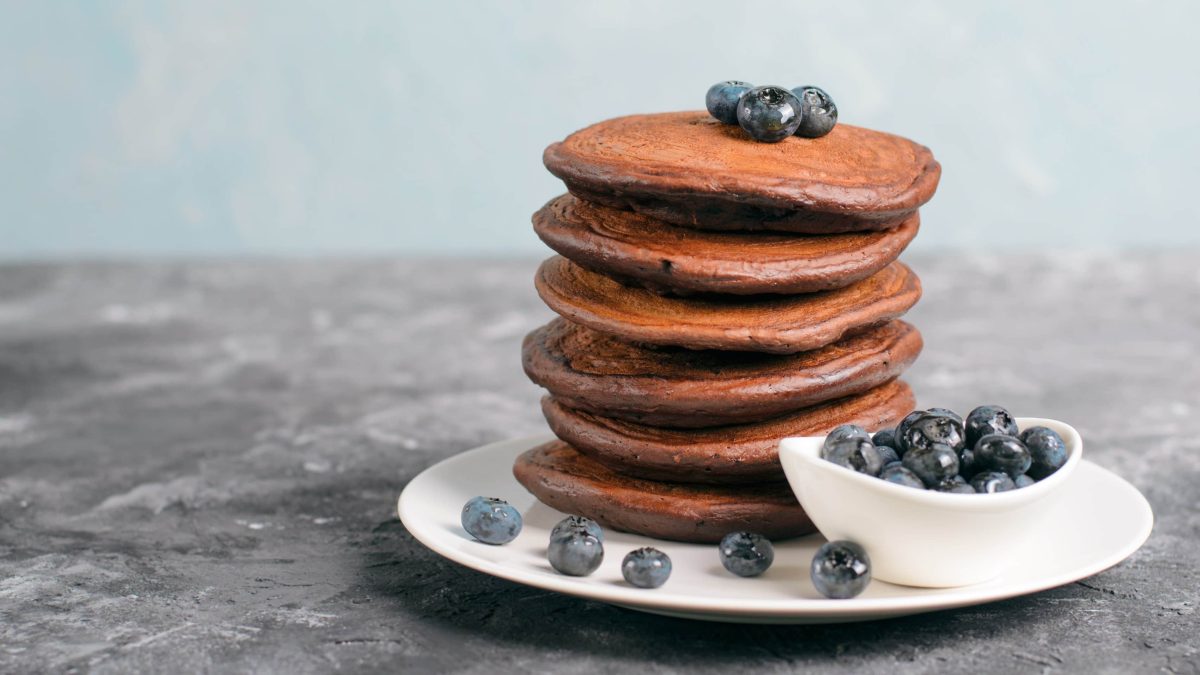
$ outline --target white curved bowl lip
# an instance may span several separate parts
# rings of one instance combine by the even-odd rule
[[[857,472],[820,458],[819,454],[825,436],[790,437],[782,439],[778,449],[781,460],[786,465],[790,456],[804,462],[806,467],[818,471],[844,472],[846,478],[866,490],[871,490],[903,500],[934,506],[965,511],[1003,511],[1041,499],[1066,481],[1082,459],[1083,442],[1077,430],[1065,423],[1053,419],[1021,417],[1016,419],[1019,428],[1022,432],[1032,427],[1043,426],[1058,432],[1068,449],[1068,458],[1065,464],[1054,473],[1028,487],[998,493],[969,495],[916,489]],[[803,507],[803,497],[789,476],[789,482]]]

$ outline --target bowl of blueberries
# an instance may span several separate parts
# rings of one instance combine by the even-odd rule
[[[873,577],[892,583],[921,587],[954,587],[984,582],[998,577],[1013,559],[1023,554],[1023,544],[1043,516],[1055,506],[1057,489],[1081,462],[1082,441],[1077,431],[1063,422],[1037,418],[1015,418],[1001,406],[987,405],[973,409],[966,418],[942,408],[913,411],[895,428],[873,433],[854,425],[840,425],[826,436],[785,438],[779,444],[779,455],[786,477],[807,514],[827,539],[853,541],[869,552]]]

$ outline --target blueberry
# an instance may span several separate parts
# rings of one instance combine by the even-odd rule
[[[1003,407],[991,405],[984,405],[973,409],[968,415],[965,422],[966,440],[967,447],[972,447],[984,436],[990,434],[1001,434],[1013,436],[1018,435],[1018,427],[1012,415]]]
[[[578,531],[569,531],[558,538],[550,541],[547,551],[547,558],[554,569],[563,574],[573,576],[587,576],[598,568],[603,558],[603,543],[593,535]]]
[[[880,445],[876,444],[876,449],[880,456],[882,462],[885,467],[890,463],[899,461],[899,456],[894,448],[886,445]]]
[[[752,89],[744,94],[737,105],[737,122],[755,140],[765,142],[778,142],[792,135],[800,124],[802,117],[802,105],[799,99],[791,92],[781,87],[773,86],[760,86]]]
[[[905,434],[909,426],[928,411],[923,410],[914,410],[907,415],[897,426],[894,435],[896,445],[893,446],[902,457],[907,450],[904,439]]]
[[[907,468],[900,462],[895,462],[885,466],[881,471],[879,477],[884,480],[899,485],[921,489],[925,489],[924,483],[914,472]]]
[[[1058,433],[1046,427],[1033,427],[1021,433],[1020,438],[1031,454],[1032,462],[1028,474],[1033,478],[1039,480],[1055,472],[1065,464],[1068,456],[1067,448],[1063,439]]]
[[[733,125],[738,124],[737,107],[742,96],[752,88],[751,84],[746,82],[729,80],[714,84],[707,92],[705,101],[707,110],[714,118],[723,123]]]
[[[865,589],[871,579],[870,562],[866,552],[860,545],[850,541],[833,541],[822,545],[813,558],[810,571],[812,581],[818,592],[831,599],[845,599],[857,596]]]
[[[982,437],[974,447],[974,460],[975,468],[985,471],[1003,471],[1013,478],[1027,472],[1031,468],[1032,458],[1029,451],[1021,440],[1013,436],[994,434],[990,434]]]
[[[1027,474],[1023,474],[1014,479],[1015,487],[1018,489],[1031,486],[1037,482]]]
[[[575,515],[571,515],[558,522],[551,531],[549,539],[553,540],[569,532],[581,532],[592,535],[602,542],[604,541],[604,535],[601,526],[595,521],[589,518]]]
[[[771,566],[774,558],[773,546],[770,541],[761,535],[749,532],[733,532],[724,536],[718,546],[719,558],[725,569],[738,576],[749,577],[761,575]]]
[[[957,421],[961,425],[965,424],[963,418],[955,412],[949,409],[935,407],[927,410],[928,413],[949,417]]]
[[[481,542],[496,545],[508,543],[515,539],[522,529],[522,518],[519,512],[504,500],[479,496],[471,499],[464,505],[461,515],[461,525],[467,533]]]
[[[794,134],[807,138],[817,138],[828,134],[836,125],[838,114],[836,105],[826,92],[816,86],[803,86],[794,88],[791,92],[801,101],[802,121]]]
[[[1009,491],[1017,488],[1012,478],[1006,473],[999,471],[987,471],[978,474],[971,479],[971,485],[974,489],[976,493],[992,493]]]
[[[962,450],[965,446],[965,436],[962,424],[951,417],[929,412],[925,413],[910,424],[904,434],[904,445],[909,449],[923,448],[935,443],[945,444],[953,448],[956,452]]]
[[[931,488],[940,492],[970,494],[977,493],[973,486],[966,481],[961,475],[955,475],[946,479]]]
[[[871,441],[877,446],[887,446],[893,448],[897,447],[896,443],[897,443],[894,429],[884,429],[875,433]]]
[[[672,564],[670,558],[663,551],[650,547],[643,547],[632,551],[624,557],[621,567],[622,575],[627,582],[639,588],[657,588],[663,585],[668,579],[672,570]]]
[[[918,476],[927,487],[931,487],[958,473],[959,467],[957,454],[952,447],[939,443],[933,443],[927,446],[914,448],[905,453],[902,460],[904,466]]]
[[[883,465],[883,461],[878,451],[869,439],[857,438],[850,438],[839,441],[830,447],[823,447],[821,451],[821,458],[858,472],[877,477]]]

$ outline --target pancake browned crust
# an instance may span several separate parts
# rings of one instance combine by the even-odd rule
[[[915,361],[924,344],[916,328],[898,319],[864,331],[817,350],[790,355],[645,347],[558,318],[527,335],[523,344],[523,366],[530,379],[547,389],[565,407],[654,426],[689,428],[718,426],[762,420],[823,402],[863,392],[897,377]]]
[[[542,399],[543,414],[556,436],[614,471],[646,479],[726,484],[785,480],[777,455],[777,444],[783,437],[821,435],[842,423],[855,423],[871,431],[893,426],[916,407],[910,386],[897,380],[862,394],[817,406],[759,423],[687,430],[658,428],[604,417],[564,407],[548,396]]]
[[[701,110],[620,117],[604,121],[576,132],[547,148],[542,158],[547,168],[564,182],[572,193],[589,201],[640,212],[676,224],[701,228],[739,230],[764,229],[807,233],[822,233],[887,229],[896,225],[934,195],[941,170],[928,148],[898,136],[839,123],[829,135],[816,139],[793,137],[778,143],[756,143],[738,126],[721,124]]]
[[[732,487],[691,485],[647,481],[616,474],[557,440],[530,450],[518,457],[513,468],[515,478],[543,503],[565,513],[590,517],[605,527],[661,539],[700,543],[715,543],[731,531],[753,531],[775,540],[812,533],[815,529],[786,483]]]
[[[547,204],[532,216],[535,231],[546,244],[565,257],[589,269],[655,288],[679,293],[702,292],[737,294],[797,294],[840,288],[867,277],[894,261],[917,234],[920,217],[914,212],[892,230],[807,236],[773,233],[715,232],[675,226],[637,213],[595,205],[564,194]]]
[[[541,299],[554,311],[572,321],[632,341],[692,348],[785,353],[793,353],[821,348],[854,331],[899,317],[920,299],[920,280],[907,266],[895,261],[878,273],[844,288],[807,295],[730,297],[724,296],[666,297],[643,288],[625,286],[608,277],[587,270],[558,255],[543,262],[534,281]]]

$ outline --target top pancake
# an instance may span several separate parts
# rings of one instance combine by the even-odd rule
[[[921,291],[918,277],[906,266],[897,261],[872,276],[841,289],[795,296],[711,296],[680,298],[665,297],[645,289],[625,286],[606,276],[589,271],[557,255],[543,262],[534,281],[539,295],[550,308],[571,321],[636,342],[702,349],[734,350],[786,354],[818,349],[864,327],[881,324],[904,313],[918,301]]]
[[[579,197],[608,205],[638,211],[673,223],[707,229],[749,230],[762,229],[810,233],[822,233],[885,229],[895,226],[933,196],[941,170],[928,148],[898,136],[839,123],[829,135],[816,139],[792,137],[778,143],[757,143],[737,126],[721,124],[702,111],[621,116],[588,127],[545,149],[543,163]]]
[[[798,294],[840,288],[873,274],[895,260],[917,234],[919,218],[915,212],[893,229],[883,231],[805,236],[765,232],[743,233],[705,231],[674,226],[638,213],[609,208],[586,202],[571,195],[561,195],[533,215],[534,230],[549,247],[582,266],[651,288],[682,294],[697,292],[737,294]]]

